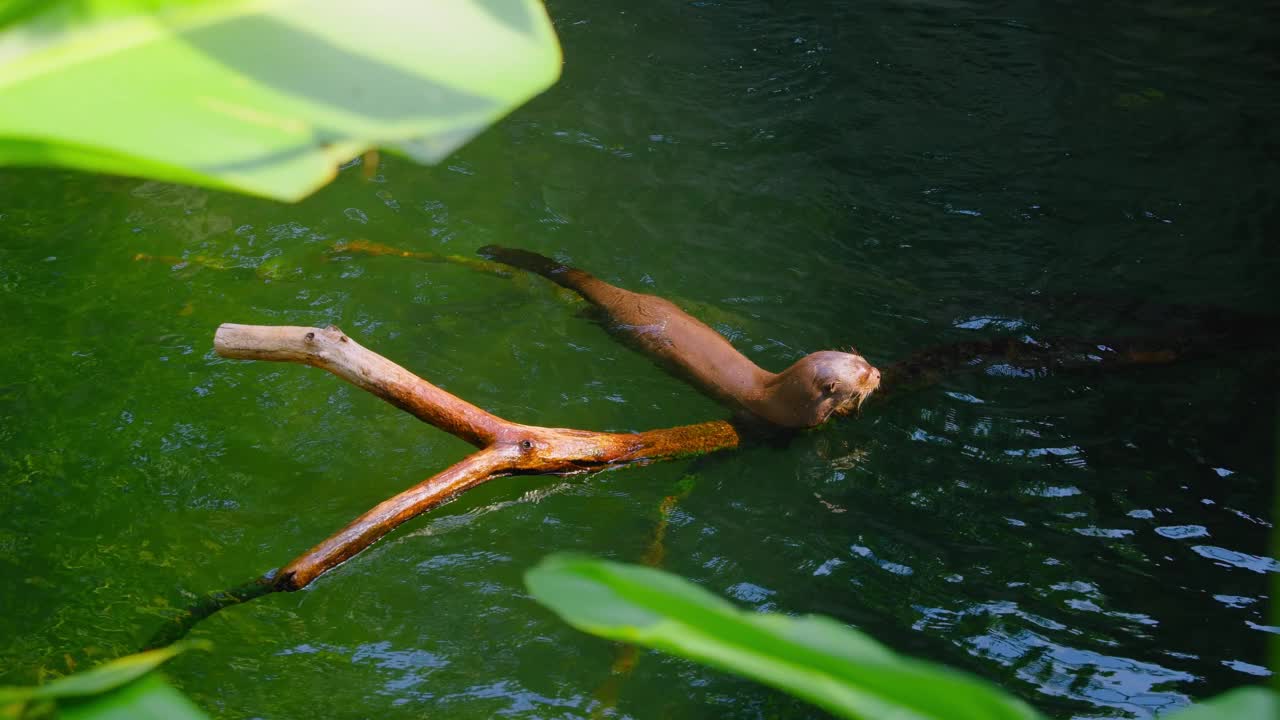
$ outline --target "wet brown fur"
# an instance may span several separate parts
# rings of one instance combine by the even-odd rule
[[[810,354],[778,374],[764,370],[736,350],[722,335],[662,297],[633,292],[613,286],[579,269],[569,267],[544,256],[524,250],[487,246],[478,251],[484,257],[539,274],[582,295],[607,317],[611,330],[709,395],[733,409],[781,427],[798,428],[817,426],[832,416],[853,413],[879,384],[880,372],[855,352],[823,351]]]

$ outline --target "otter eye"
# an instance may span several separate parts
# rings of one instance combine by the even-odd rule
[[[824,389],[824,393],[828,395],[834,395],[840,384],[836,382],[831,382],[826,385]]]
[[[520,446],[525,450],[530,450],[533,448],[533,444],[531,440],[525,440],[521,441]]]

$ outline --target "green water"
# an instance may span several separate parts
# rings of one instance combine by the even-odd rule
[[[284,563],[378,501],[463,457],[468,447],[324,373],[298,366],[222,361],[211,352],[219,322],[339,325],[359,341],[477,404],[523,423],[598,429],[643,429],[723,417],[724,412],[622,347],[540,282],[512,282],[453,265],[325,252],[336,242],[365,239],[421,251],[466,254],[489,242],[526,247],[568,259],[610,281],[687,301],[761,365],[777,370],[807,351],[852,345],[879,364],[932,344],[1008,334],[1111,336],[1143,327],[1118,301],[1145,298],[1275,314],[1280,308],[1276,29],[1271,8],[1169,3],[767,2],[619,3],[558,0],[549,5],[566,51],[563,82],[434,169],[385,157],[370,181],[358,165],[296,207],[135,180],[30,170],[0,171],[0,628],[0,684],[34,682],[135,649],[180,605]],[[832,614],[900,650],[976,671],[1059,717],[1145,717],[1265,675],[1267,583],[1280,564],[1268,551],[1277,375],[1244,356],[1120,373],[1031,377],[995,370],[964,375],[787,444],[567,480],[528,478],[498,480],[411,524],[308,589],[230,609],[196,628],[215,648],[171,663],[171,678],[218,718],[589,717],[613,659],[613,647],[568,628],[527,598],[520,573],[548,553],[568,549],[637,562],[646,549],[663,498],[693,480],[668,530],[666,567],[752,608]],[[648,653],[621,685],[618,711],[630,717],[810,717],[819,713],[776,692],[675,659]],[[1116,299],[1115,311],[1044,303],[1075,291]],[[187,264],[133,259],[137,254],[190,258]]]

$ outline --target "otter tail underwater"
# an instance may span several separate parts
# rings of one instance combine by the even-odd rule
[[[553,282],[580,295],[592,303],[605,308],[610,301],[616,300],[618,294],[628,292],[604,282],[584,271],[564,264],[535,252],[514,248],[508,248],[495,245],[487,245],[477,250],[477,254],[486,259],[531,272],[540,275]]]

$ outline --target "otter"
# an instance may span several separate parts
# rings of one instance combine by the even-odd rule
[[[490,245],[477,251],[482,257],[541,275],[580,295],[607,316],[610,329],[713,398],[732,409],[779,427],[799,429],[818,426],[834,416],[852,413],[880,384],[880,372],[862,357],[854,352],[822,351],[805,356],[778,374],[764,370],[734,348],[722,335],[667,300],[656,296],[632,292],[609,284],[582,270],[570,267],[533,252]]]

